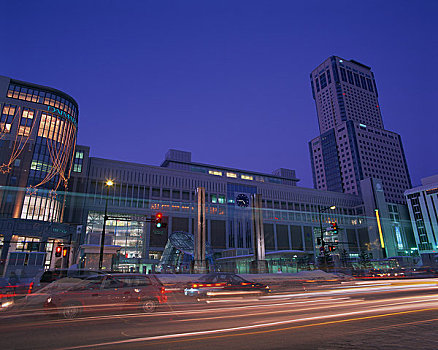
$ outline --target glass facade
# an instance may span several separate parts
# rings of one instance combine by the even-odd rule
[[[10,84],[7,93],[7,97],[20,100],[52,106],[61,110],[77,118],[78,114],[77,107],[69,100],[63,97],[58,94],[40,89],[33,87],[16,84]]]
[[[172,233],[166,245],[157,270],[164,273],[167,272],[190,272],[193,260],[194,242],[194,238],[193,234],[181,231],[177,231]],[[213,256],[213,252],[209,244],[206,245],[206,257],[210,270],[214,270],[215,268]]]
[[[105,244],[110,245],[116,245],[121,247],[119,261],[120,264],[136,264],[138,260],[144,257],[144,249],[145,237],[144,232],[145,222],[141,221],[133,220],[131,215],[110,213],[110,216],[119,218],[106,220],[106,240]],[[87,244],[99,244],[103,226],[103,213],[91,211],[88,215],[86,231],[87,233]]]

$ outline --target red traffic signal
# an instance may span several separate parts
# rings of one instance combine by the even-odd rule
[[[333,234],[337,234],[338,228],[337,224],[336,222],[332,222],[331,225],[331,227],[332,225],[331,230]]]
[[[68,248],[66,247],[64,248],[63,248],[62,252],[62,256],[65,257],[67,256],[68,252]]]
[[[63,248],[61,247],[63,246],[57,246],[55,249],[55,257],[61,257]]]
[[[331,252],[335,251],[336,247],[333,245],[329,245],[328,248],[329,251]]]
[[[161,228],[162,226],[162,217],[163,217],[162,213],[157,213],[155,216],[155,224],[156,228]]]

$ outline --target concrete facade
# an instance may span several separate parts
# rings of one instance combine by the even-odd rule
[[[310,74],[313,97],[315,101],[321,135],[309,142],[309,149],[311,158],[314,187],[318,189],[356,194],[361,195],[360,181],[367,178],[376,178],[381,179],[386,201],[390,203],[404,204],[405,200],[403,194],[405,190],[411,187],[411,183],[400,136],[393,132],[384,129],[383,122],[379,107],[378,96],[374,75],[370,68],[354,60],[348,61],[336,56],[331,56],[320,65]]]
[[[370,245],[362,199],[355,195],[304,188],[296,186],[298,181],[293,170],[281,169],[269,174],[192,162],[190,152],[169,150],[161,166],[152,166],[91,157],[85,160],[88,175],[74,174],[72,184],[86,179],[86,194],[85,209],[79,218],[75,215],[69,217],[75,221],[82,221],[84,228],[85,244],[97,244],[102,230],[102,216],[105,203],[104,181],[111,178],[115,184],[109,194],[108,211],[110,215],[125,216],[131,220],[129,227],[121,221],[117,222],[109,220],[107,224],[107,244],[120,244],[122,257],[120,265],[132,266],[155,261],[161,256],[169,235],[175,231],[194,232],[196,220],[196,204],[195,189],[203,186],[206,190],[206,214],[207,240],[217,254],[231,249],[252,249],[251,234],[251,208],[246,199],[257,193],[262,195],[266,251],[297,250],[314,260],[316,252],[316,238],[319,234],[318,206],[324,207],[336,205],[336,210],[322,215],[323,227],[329,226],[329,222],[336,220],[341,228],[339,241],[351,243],[344,246],[354,257],[361,250],[368,249]],[[150,216],[162,211],[164,221],[167,225],[166,229],[157,230],[149,223],[142,222],[140,215]]]
[[[415,238],[420,254],[426,258],[422,260],[430,260],[434,257],[438,258],[438,175],[422,179],[422,185],[408,190],[405,193],[410,215]]]

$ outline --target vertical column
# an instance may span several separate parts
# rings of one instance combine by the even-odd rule
[[[265,273],[268,271],[267,264],[265,257],[265,249],[264,234],[262,208],[262,198],[261,194],[254,194],[251,196],[252,202],[252,224],[254,255],[254,259],[251,263],[251,269],[250,269],[252,273]]]
[[[275,250],[278,250],[278,244],[277,229],[277,225],[276,222],[273,226],[274,240],[274,246]]]
[[[206,273],[207,269],[205,257],[206,257],[206,221],[205,198],[205,187],[198,187],[196,192],[197,200],[197,222],[195,234],[194,239],[194,265],[193,267],[194,273]]]
[[[230,248],[229,235],[230,235],[229,224],[230,220],[229,222],[228,215],[227,218],[225,222],[225,231],[226,249],[228,249]]]
[[[307,250],[305,238],[304,229],[303,225],[300,225],[301,229],[302,240],[303,244],[303,251],[306,251]],[[314,239],[313,236],[313,226],[312,229],[312,239]]]
[[[144,253],[145,255],[143,256],[147,259],[149,259],[150,251],[150,240],[152,229],[152,223],[148,222],[144,222],[143,226],[144,242],[145,246]]]
[[[190,212],[188,219],[188,231],[191,235],[193,231],[194,233],[193,229],[193,225],[192,220],[193,222],[193,218]]]

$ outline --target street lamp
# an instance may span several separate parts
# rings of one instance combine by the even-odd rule
[[[297,259],[297,255],[294,255],[293,258],[294,261],[296,266],[296,273],[298,273],[298,263],[296,259]]]
[[[320,207],[322,206],[318,206],[319,221],[320,227],[320,235],[322,250],[324,258],[324,265],[326,265],[325,256],[325,244],[322,226],[322,222],[321,213],[322,213],[330,209],[331,210],[337,209],[336,208],[336,206],[334,205],[326,207],[322,208]]]
[[[104,215],[103,226],[101,238],[100,252],[99,259],[99,270],[102,270],[103,264],[104,247],[105,239],[106,222],[108,218],[107,211],[108,206],[109,188],[113,186],[114,184],[115,183],[111,180],[109,179],[105,182],[106,190],[105,208]]]

